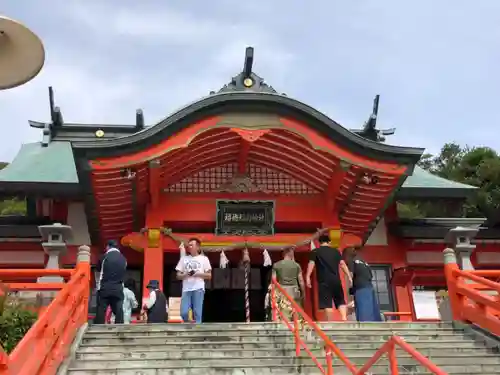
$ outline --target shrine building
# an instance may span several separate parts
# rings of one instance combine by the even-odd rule
[[[445,289],[442,252],[446,233],[455,226],[483,226],[474,240],[477,247],[470,260],[476,268],[500,268],[500,228],[482,219],[439,218],[407,220],[398,217],[397,203],[427,201],[458,208],[476,188],[432,175],[416,166],[425,149],[385,144],[384,137],[395,132],[377,129],[378,95],[367,122],[358,129],[351,130],[306,104],[278,92],[253,71],[253,48],[247,48],[243,70],[218,91],[188,105],[152,126],[145,126],[142,110],[137,111],[135,125],[117,125],[66,123],[51,94],[51,120],[47,122],[29,121],[30,126],[41,129],[41,142],[24,144],[11,164],[0,172],[0,191],[4,197],[19,196],[27,201],[27,216],[0,216],[0,268],[46,267],[48,257],[43,250],[38,226],[59,223],[71,226],[73,235],[67,237],[68,251],[59,257],[60,267],[74,268],[77,246],[91,244],[93,266],[103,252],[106,240],[117,239],[128,261],[128,277],[135,280],[138,299],[143,297],[145,285],[152,279],[158,279],[168,297],[178,297],[182,291],[173,271],[179,259],[179,240],[198,237],[214,268],[212,281],[207,283],[204,321],[244,321],[240,260],[243,247],[249,249],[251,262],[250,300],[252,320],[264,319],[264,299],[269,281],[269,267],[264,266],[264,249],[274,262],[282,258],[282,247],[299,243],[295,256],[305,272],[311,247],[310,240],[318,228],[328,228],[334,246],[363,245],[362,256],[373,267],[375,288],[382,311],[403,313],[395,318],[416,320],[413,291]],[[313,284],[305,299],[306,312],[319,319]],[[230,262],[227,268],[220,268],[221,249]]]

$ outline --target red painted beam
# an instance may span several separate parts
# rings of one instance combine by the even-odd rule
[[[162,189],[161,182],[161,161],[156,159],[149,162],[149,180],[148,189],[151,208],[155,209],[159,206],[160,202],[160,194]]]
[[[241,138],[241,145],[240,152],[238,158],[238,173],[241,175],[246,174],[247,170],[247,162],[251,143],[247,140],[243,138]]]

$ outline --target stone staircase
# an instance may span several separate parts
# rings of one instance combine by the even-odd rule
[[[293,337],[283,324],[266,323],[238,324],[208,324],[198,325],[168,324],[162,325],[121,325],[91,326],[85,333],[70,364],[64,372],[68,375],[214,375],[321,374],[303,349],[300,357],[296,358]],[[361,367],[391,335],[397,334],[431,360],[443,370],[455,375],[470,374],[500,374],[500,356],[465,336],[463,332],[454,330],[450,324],[444,323],[329,323],[320,325],[324,330],[356,366]],[[400,374],[424,374],[429,373],[405,352],[398,350]],[[315,333],[307,331],[300,336],[307,339],[308,346],[324,364],[323,348]],[[389,374],[387,358],[383,357],[371,370],[370,374]],[[334,356],[334,371],[336,375],[349,373],[342,363]]]

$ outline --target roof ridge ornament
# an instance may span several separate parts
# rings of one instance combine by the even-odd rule
[[[242,91],[262,92],[269,93],[277,93],[277,91],[271,86],[265,83],[264,79],[253,72],[254,52],[254,47],[247,47],[246,49],[243,69],[239,74],[231,79],[231,82],[223,86],[218,92],[219,93]],[[209,93],[211,94],[215,94],[215,90]]]
[[[219,187],[215,192],[236,193],[255,193],[259,192],[264,193],[270,193],[265,187],[255,183],[254,181],[248,174],[244,173],[245,174],[237,174],[233,176],[226,182]]]
[[[54,105],[54,92],[52,86],[49,86],[48,90],[49,92],[49,106],[51,119],[51,123],[47,123],[29,120],[30,127],[36,128],[43,129],[42,143],[42,147],[47,147],[53,138],[55,132],[57,128],[61,128],[64,124],[62,113],[60,107]]]
[[[369,118],[365,123],[362,129],[358,130],[358,129],[353,130],[353,132],[367,139],[377,142],[385,142],[386,136],[393,135],[396,130],[395,128],[385,129],[377,129],[376,127],[377,123],[379,103],[380,96],[381,95],[377,94],[374,99],[373,108],[372,113]]]

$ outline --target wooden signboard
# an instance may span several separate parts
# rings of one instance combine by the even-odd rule
[[[217,200],[217,218],[216,235],[274,235],[274,201],[229,201]]]

